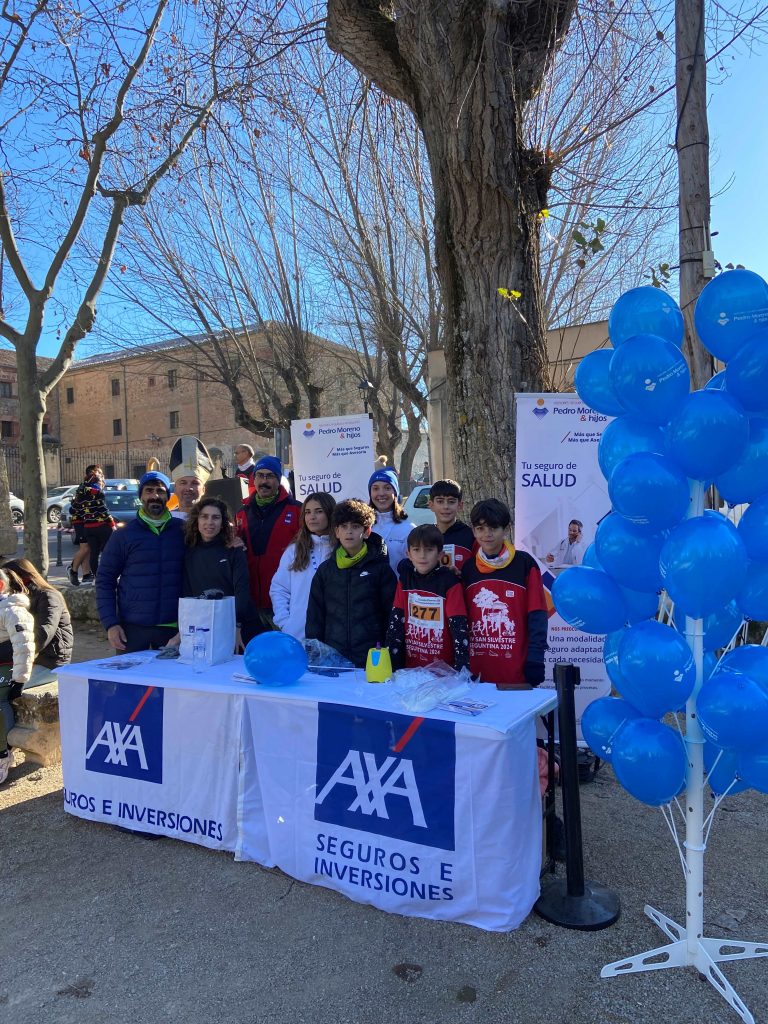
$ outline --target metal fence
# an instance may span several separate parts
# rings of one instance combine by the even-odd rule
[[[107,479],[118,478],[139,478],[146,470],[147,461],[153,457],[159,458],[161,465],[167,465],[168,453],[156,449],[139,449],[131,448],[128,452],[87,448],[71,449],[62,448],[59,455],[60,461],[60,480],[62,485],[75,484],[80,483],[84,478],[86,466],[96,464],[101,466]]]
[[[3,444],[2,449],[6,461],[8,476],[9,489],[16,497],[23,497],[23,490],[21,476],[21,462],[19,448],[15,445],[9,445]]]

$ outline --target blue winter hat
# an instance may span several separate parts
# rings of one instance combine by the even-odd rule
[[[273,473],[279,480],[282,475],[282,462],[275,456],[264,455],[255,463],[254,472],[261,470]]]
[[[371,476],[368,482],[368,486],[369,496],[373,484],[376,482],[382,482],[388,484],[393,488],[396,498],[400,499],[399,481],[395,470],[389,466],[375,471]]]
[[[171,492],[171,483],[168,477],[163,473],[156,471],[148,471],[142,475],[139,481],[138,492],[140,498],[143,487],[150,483],[160,483],[165,489],[169,497]]]

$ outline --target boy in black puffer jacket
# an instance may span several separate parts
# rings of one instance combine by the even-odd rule
[[[397,582],[396,577],[389,564],[386,547],[379,536],[370,532],[376,518],[374,511],[368,504],[355,500],[346,500],[338,504],[333,514],[332,527],[338,544],[331,556],[320,565],[312,581],[309,598],[305,634],[308,639],[315,638],[327,643],[359,668],[365,667],[369,649],[384,642]]]

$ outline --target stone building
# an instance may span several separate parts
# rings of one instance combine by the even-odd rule
[[[19,447],[20,425],[18,379],[16,367],[16,352],[12,349],[0,349],[0,441],[5,459],[9,488],[17,497],[23,494]],[[48,400],[43,430],[44,450],[46,467],[51,475],[51,483],[58,483],[58,441],[60,429],[58,395],[55,388]],[[46,367],[52,360],[41,358],[37,361],[40,367]]]

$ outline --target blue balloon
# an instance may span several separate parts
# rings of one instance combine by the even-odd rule
[[[725,501],[732,505],[751,502],[768,492],[768,418],[750,418],[750,435],[748,445],[737,462],[728,470],[714,478],[714,483]]]
[[[737,670],[753,679],[768,695],[768,648],[761,645],[743,644],[726,653],[721,659],[716,670],[729,669]]]
[[[622,679],[620,670],[618,654],[620,642],[627,631],[623,628],[608,634],[605,639],[603,649],[603,656],[607,674],[613,685],[616,689],[621,690]]]
[[[658,611],[659,597],[655,592],[640,592],[619,586],[627,611],[627,623],[632,624],[655,617]]]
[[[615,736],[628,721],[635,720],[640,717],[637,711],[627,701],[613,697],[603,697],[592,701],[586,708],[581,719],[581,728],[582,734],[590,749],[609,763],[612,759],[612,747]]]
[[[588,546],[585,551],[582,559],[581,564],[590,567],[602,570],[603,568],[598,559],[595,542],[591,542]]]
[[[736,596],[736,603],[746,619],[761,622],[768,620],[768,563],[751,561],[747,565],[746,580]]]
[[[625,415],[607,424],[602,434],[598,447],[598,461],[604,477],[608,480],[616,465],[631,454],[642,451],[654,452],[662,455],[665,451],[665,440],[664,433],[660,427],[646,422],[635,416]]]
[[[755,560],[768,560],[768,493],[752,502],[742,515],[737,527],[738,532],[744,544],[748,557]]]
[[[746,578],[747,560],[743,544],[733,524],[717,513],[688,519],[674,529],[663,546],[660,561],[660,567],[667,591],[683,613],[695,618],[708,616],[736,596]],[[682,617],[676,613],[677,624],[682,625]]]
[[[613,743],[613,768],[619,782],[630,794],[643,803],[653,806],[658,806],[668,803],[679,794],[685,783],[687,764],[687,757],[682,739],[677,732],[652,719],[641,718],[633,721],[628,721],[615,737]]]
[[[276,686],[284,686],[295,682],[307,671],[308,665],[307,655],[301,643],[294,637],[286,633],[275,631],[269,631],[256,636],[247,644],[244,654],[244,663],[249,675],[260,683],[264,683]]]
[[[712,376],[708,382],[703,386],[707,390],[723,391],[726,390],[726,375],[725,370],[722,370]]]
[[[692,692],[696,681],[696,671],[692,653],[685,639],[673,628],[657,622],[641,622],[626,630],[619,647],[619,663],[622,680],[621,693],[643,716],[658,719],[668,712],[682,709]]]
[[[658,592],[663,585],[658,564],[661,549],[666,538],[666,532],[649,532],[647,528],[638,527],[623,516],[613,512],[601,520],[597,530],[594,543],[600,566],[624,587],[632,590]]]
[[[764,328],[743,344],[737,353],[728,364],[726,371],[727,391],[736,398],[749,413],[768,413],[768,331]]]
[[[583,632],[601,634],[612,632],[625,624],[627,611],[623,596],[617,584],[605,572],[581,565],[570,567],[554,579],[551,594],[556,610],[568,624]]]
[[[704,621],[704,647],[706,651],[712,651],[726,646],[733,638],[743,621],[743,616],[734,599],[708,615]]]
[[[615,510],[637,526],[644,526],[656,531],[675,526],[685,517],[689,507],[690,493],[688,481],[668,457],[648,452],[638,452],[622,460],[612,472],[608,485],[609,494]]]
[[[703,685],[698,695],[696,703],[700,725],[706,738],[716,746],[738,751],[753,750],[764,742],[768,728],[768,696],[754,680],[737,670],[727,667],[717,670]]]
[[[706,681],[714,672],[717,666],[718,660],[716,655],[711,651],[706,651],[704,655],[703,664],[703,680]]]
[[[746,784],[739,779],[739,757],[735,752],[725,750],[705,741],[704,748],[704,766],[707,773],[707,783],[716,795],[721,795],[727,791],[729,796],[747,789]]]
[[[739,774],[744,783],[744,788],[748,787],[763,793],[768,793],[768,751],[764,750],[744,753],[739,757]]]
[[[670,342],[652,335],[638,335],[630,339],[614,352],[610,366],[610,378],[617,396],[627,410],[648,421],[660,425],[666,424],[690,391],[690,374],[686,361],[679,349]]]
[[[620,415],[624,412],[624,408],[614,390],[609,373],[609,367],[613,353],[609,348],[590,352],[580,362],[576,370],[574,379],[575,389],[584,403],[592,409],[603,414],[613,416]]]
[[[685,398],[667,427],[667,441],[669,454],[685,475],[694,479],[709,481],[732,466],[745,451],[749,438],[749,420],[740,404],[732,396],[721,391],[704,390],[692,393]]]
[[[733,358],[746,341],[768,322],[768,286],[762,278],[750,271],[738,269],[722,273],[708,283],[697,300],[694,315],[696,330],[705,348],[720,360],[727,362]]]
[[[630,290],[620,296],[612,308],[608,322],[609,335],[612,345],[617,348],[630,338],[639,334],[651,334],[665,339],[678,347],[682,346],[684,334],[684,320],[678,304],[670,295],[661,289],[650,286],[642,286]]]

